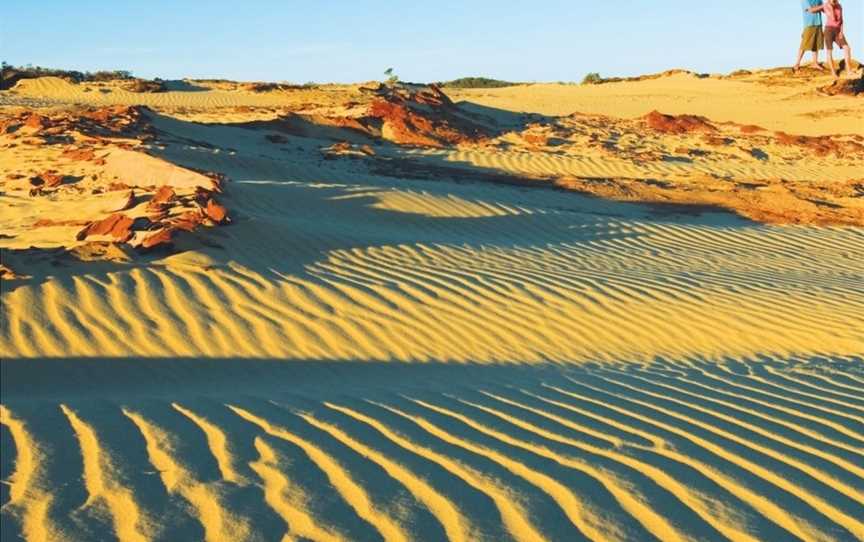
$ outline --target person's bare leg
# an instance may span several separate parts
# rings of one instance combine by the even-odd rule
[[[818,48],[817,50],[813,52],[813,59],[811,65],[812,67],[821,71],[824,71],[825,68],[819,62],[819,53]]]
[[[836,69],[833,57],[833,51],[832,47],[828,46],[826,48],[827,63],[830,71],[832,75],[835,79],[838,78],[837,69]]]
[[[847,76],[851,77],[856,75],[852,68],[852,59],[851,48],[847,45],[843,47],[845,59],[846,67],[846,72]]]
[[[805,53],[806,52],[804,48],[800,48],[798,54],[797,59],[792,70],[797,73],[800,68],[800,65]]]

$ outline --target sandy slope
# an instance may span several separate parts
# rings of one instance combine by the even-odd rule
[[[594,175],[671,178],[724,173],[722,159],[686,164],[533,152],[523,147],[420,150],[376,144],[374,159],[329,155],[330,140],[285,135],[275,144],[249,126],[198,124],[156,115],[157,141],[144,144],[151,154],[108,174],[87,162],[86,174],[156,178],[169,167],[223,172],[230,178],[221,197],[234,223],[178,236],[175,251],[140,255],[128,261],[77,261],[50,249],[72,243],[77,226],[55,226],[34,234],[27,217],[72,200],[72,187],[33,198],[8,181],[0,198],[3,249],[43,248],[10,256],[30,278],[2,282],[0,443],[2,447],[2,539],[40,540],[864,540],[864,233],[856,228],[768,226],[713,209],[621,203],[538,187],[479,182],[471,172],[541,176]],[[737,179],[792,175],[814,182],[849,178],[855,161],[801,155],[795,163],[743,161],[724,171]],[[425,180],[397,176],[406,159],[416,168],[460,165],[450,179],[435,172]],[[203,118],[217,113],[205,90],[182,95]],[[0,164],[12,171],[24,145],[6,148]],[[744,110],[735,122],[779,123]]]
[[[830,76],[815,77],[811,73],[804,76],[813,79],[808,83],[790,83],[788,78],[778,84],[765,74],[727,79],[716,77],[701,79],[692,74],[677,74],[671,76],[635,82],[625,82],[583,86],[578,85],[542,84],[494,89],[477,89],[452,91],[453,98],[485,106],[514,111],[539,113],[547,115],[568,115],[576,111],[614,116],[637,117],[656,109],[665,113],[700,115],[720,121],[732,121],[744,124],[757,124],[773,130],[781,130],[809,135],[848,133],[864,134],[864,105],[858,97],[821,96],[815,89],[831,82]]]

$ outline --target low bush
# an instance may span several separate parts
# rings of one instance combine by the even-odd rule
[[[437,83],[439,87],[446,88],[462,88],[466,89],[473,88],[502,88],[516,85],[519,83],[516,83],[484,77],[465,77],[450,81]]]
[[[582,80],[581,84],[585,85],[594,84],[599,84],[604,81],[600,74],[596,72],[591,72],[586,75]]]
[[[132,92],[141,93],[166,92],[167,88],[164,82],[160,80],[155,80],[133,79],[129,84],[125,85],[125,89]]]
[[[16,66],[3,62],[0,66],[0,90],[7,90],[11,88],[20,80],[51,76],[58,77],[74,83],[92,81],[96,82],[103,81],[132,79],[132,73],[126,70],[107,70],[92,72],[83,72],[75,70],[63,70],[30,65],[22,66]]]

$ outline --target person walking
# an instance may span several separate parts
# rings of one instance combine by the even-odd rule
[[[808,51],[812,52],[813,58],[811,66],[820,70],[824,70],[824,68],[819,62],[819,51],[823,48],[824,41],[822,19],[822,15],[821,11],[813,11],[814,8],[821,8],[823,0],[802,0],[804,27],[803,31],[797,59],[793,69],[796,73],[800,68],[801,62],[806,52]]]
[[[810,7],[809,11],[814,14],[820,11],[825,14],[825,24],[824,39],[828,65],[832,75],[836,79],[838,76],[833,57],[833,46],[835,43],[843,50],[845,59],[846,75],[851,78],[857,75],[852,68],[852,58],[851,49],[845,36],[844,28],[843,9],[839,0],[827,0],[820,6]]]

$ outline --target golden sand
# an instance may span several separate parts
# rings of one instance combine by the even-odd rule
[[[595,86],[541,85],[453,92],[453,97],[506,123],[513,111],[575,116],[533,129],[536,145],[515,130],[484,144],[425,149],[375,143],[373,152],[333,153],[332,126],[301,137],[247,124],[287,113],[345,114],[345,96],[366,100],[353,86],[256,93],[225,84],[199,91],[138,94],[109,86],[72,85],[55,78],[19,82],[8,112],[36,99],[49,111],[119,104],[152,106],[155,140],[75,140],[97,148],[96,160],[68,161],[57,145],[34,142],[31,133],[0,140],[0,247],[17,280],[3,280],[1,344],[2,540],[701,540],[864,540],[864,231],[855,227],[764,224],[718,195],[714,207],[642,205],[626,183],[667,182],[682,191],[729,190],[794,183],[801,202],[808,186],[855,216],[862,159],[855,151],[821,156],[771,140],[770,131],[831,136],[852,144],[864,132],[860,97],[814,98],[820,79],[780,85],[766,74],[735,79],[681,75]],[[127,247],[109,257],[74,237],[84,222],[100,219],[126,204],[126,192],[90,190],[112,181],[132,188],[138,199],[123,212],[142,220],[157,186],[170,185],[189,201],[214,171],[228,175],[219,198],[231,213],[232,224],[178,234],[173,250],[139,253]],[[720,151],[699,134],[651,135],[638,118],[653,110],[768,128],[758,156],[740,142]],[[618,179],[612,201],[551,188],[567,179]],[[81,180],[38,195],[27,194],[29,176],[51,168]],[[696,150],[684,161],[678,147]]]

